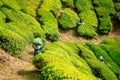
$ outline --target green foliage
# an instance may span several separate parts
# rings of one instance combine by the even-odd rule
[[[4,5],[5,7],[10,8],[16,10],[20,10],[21,9],[19,5],[16,1],[17,0],[1,0],[1,1]]]
[[[120,3],[116,3],[115,6],[116,10],[119,11],[120,11]]]
[[[95,4],[95,7],[103,7],[106,8],[106,9],[103,9],[104,11],[107,10],[106,12],[110,14],[114,14],[115,13],[114,5],[112,0],[93,0],[93,2]],[[102,12],[100,8],[98,8],[99,9],[99,11],[97,9],[98,13],[101,13]],[[108,9],[108,10],[107,9]],[[100,11],[100,12],[99,11]]]
[[[98,22],[95,12],[92,10],[87,10],[89,11],[81,12],[79,15],[81,22],[84,22],[82,23],[88,24],[94,27],[97,27],[98,26]]]
[[[91,5],[91,1],[85,0],[76,0],[75,3],[75,5],[79,12],[87,11],[92,9],[94,7]]]
[[[74,7],[74,0],[61,0],[63,4],[63,6]]]
[[[23,51],[26,45],[26,43],[25,39],[16,33],[12,31],[7,29],[8,28],[4,28],[0,26],[0,45],[1,43],[0,47],[4,49],[6,51],[10,53],[11,53],[11,55],[15,56],[21,52],[22,51]]]
[[[18,34],[24,38],[25,38],[27,43],[29,43],[33,40],[34,36],[33,32],[32,31],[29,27],[23,26],[24,27],[19,26],[19,24],[12,22],[10,23],[6,23],[6,25],[4,25],[4,27]]]
[[[99,60],[100,56],[103,56],[106,67],[107,65],[116,75],[120,75],[120,68],[111,58],[110,56],[109,58],[109,56],[106,51],[105,51],[101,48],[98,46],[94,44],[89,42],[88,44],[87,42],[87,46],[91,49],[89,50],[93,50],[92,51],[96,56]]]
[[[46,33],[47,37],[48,38],[53,41],[57,41],[58,40],[60,35],[58,27],[57,21],[52,13],[47,11],[40,11],[38,14],[39,20],[42,24],[42,27]]]
[[[56,43],[51,43],[47,45],[46,46],[44,53],[34,57],[33,60],[33,62],[40,71],[41,69],[42,76],[44,76],[40,79],[44,80],[48,79],[49,80],[61,80],[65,79],[69,80],[67,79],[78,80],[76,79],[80,80],[84,80],[84,77],[87,80],[95,80],[97,79],[93,76],[91,71],[89,67],[86,63],[85,61],[75,54],[73,52],[70,47],[66,46],[64,43],[58,42]]]
[[[5,23],[6,16],[1,10],[0,12],[0,23],[1,25]]]
[[[86,61],[93,70],[94,75],[98,77],[103,79],[104,80],[117,80],[117,79],[113,72],[104,64],[99,61],[95,56],[93,52],[88,49],[88,48],[81,44],[77,44],[80,50],[79,56],[80,55],[83,59],[87,60]]]
[[[82,25],[79,26],[77,31],[79,35],[91,38],[95,37],[94,38],[98,35],[97,34],[95,31],[96,31],[95,28],[92,27],[92,26],[85,23],[86,24]]]
[[[3,13],[6,14],[6,15],[9,20],[9,22],[13,21],[11,22],[17,22],[15,23],[21,22],[27,25],[28,28],[29,26],[32,30],[35,36],[45,37],[45,33],[42,29],[40,25],[35,19],[36,18],[31,17],[31,16],[24,13],[20,11],[15,11],[10,9],[4,8],[2,8]]]
[[[116,15],[119,19],[120,21],[120,12],[116,12]]]
[[[44,11],[53,11],[55,15],[56,14],[57,14],[61,8],[62,6],[61,1],[59,0],[48,0],[50,1],[46,0],[43,0],[43,2],[41,6],[40,7],[39,11],[37,12]]]
[[[42,0],[16,0],[16,3],[17,1],[21,8],[21,12],[22,11],[30,15],[35,17],[36,15],[36,10],[39,5],[39,3],[40,5]]]
[[[68,8],[65,8],[64,11],[59,19],[59,22],[62,28],[66,29],[69,28],[74,28],[79,20],[79,18],[77,14],[72,10]]]
[[[113,38],[105,38],[102,42],[102,43],[107,45],[116,50],[120,52],[120,40],[115,38],[111,39]]]
[[[0,7],[4,5],[3,4],[0,0]]]
[[[107,16],[110,15],[109,11],[110,10],[104,7],[96,7],[95,10],[98,16],[101,17]]]
[[[120,67],[120,52],[116,50],[105,44],[100,44],[99,46],[108,53],[110,57],[114,60],[115,63],[116,61],[116,65],[117,63]],[[119,72],[120,72],[120,71],[119,70]]]
[[[99,27],[99,31],[103,34],[108,34],[110,31],[111,33],[111,31],[113,28],[112,21],[111,23],[111,18],[109,16],[105,16],[107,17],[99,18],[100,23]]]

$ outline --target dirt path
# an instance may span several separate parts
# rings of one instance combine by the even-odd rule
[[[40,77],[36,74],[39,72],[35,71],[35,67],[33,65],[31,61],[32,61],[32,59],[33,55],[31,54],[33,50],[32,49],[30,46],[27,46],[24,52],[24,55],[23,56],[19,56],[19,58],[16,58],[9,55],[2,50],[0,48],[0,80],[38,80],[39,78]]]
[[[100,36],[96,39],[86,39],[76,35],[76,34],[75,30],[70,30],[72,29],[68,30],[63,31],[62,29],[60,36],[60,41],[65,42],[65,41],[69,41],[73,42],[76,41],[85,42],[90,41],[96,44],[102,43],[100,42],[105,38],[119,38],[120,40],[120,23],[115,21],[113,21],[113,27],[114,25],[113,29],[109,34],[109,35]]]

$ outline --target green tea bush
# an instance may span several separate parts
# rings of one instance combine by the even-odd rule
[[[96,45],[92,43],[88,42],[87,45],[90,49],[96,56],[99,60],[100,56],[103,56],[104,60],[104,64],[112,70],[116,75],[120,75],[120,68],[111,58],[107,53],[106,51],[105,51],[97,45]]]
[[[120,67],[120,52],[116,50],[105,44],[100,44],[99,46],[104,50],[107,52],[107,53],[111,58],[115,63],[116,61],[116,65],[117,63]],[[120,71],[119,70],[119,72],[120,72]]]
[[[35,18],[31,17],[31,16],[24,13],[20,11],[15,11],[10,9],[4,8],[2,8],[3,13],[6,14],[6,15],[9,20],[9,22],[17,22],[15,23],[21,22],[27,25],[27,27],[33,28],[32,29],[32,30],[35,36],[45,37],[45,33],[42,29],[40,25],[36,20]]]
[[[82,36],[90,38],[94,38],[98,36],[97,35],[95,28],[94,29],[91,25],[85,24],[84,25],[80,25],[77,30],[78,34]]]
[[[106,10],[107,13],[109,14],[114,14],[115,13],[114,5],[112,0],[93,0],[94,5],[95,4],[95,7],[103,7],[107,9],[103,9],[104,11]],[[98,8],[100,10],[100,12],[97,9],[98,13],[101,13],[102,12],[100,8]],[[107,10],[108,9],[108,10]]]
[[[5,7],[10,8],[16,10],[20,10],[21,9],[19,5],[16,1],[17,0],[1,0],[1,1]]]
[[[74,0],[61,0],[63,4],[63,6],[74,7]]]
[[[42,0],[34,0],[36,1],[32,0],[16,0],[16,3],[17,1],[21,8],[21,12],[22,10],[23,12],[28,14],[34,17],[36,16],[36,12],[39,5],[39,3],[40,5]]]
[[[95,8],[96,14],[99,16],[97,17],[102,17],[110,15],[109,11],[110,10],[104,7],[97,7]]]
[[[2,48],[6,51],[10,53],[12,54],[10,55],[16,56],[17,55],[22,51],[23,51],[26,45],[26,42],[24,38],[16,33],[6,28],[4,28],[0,26],[0,45],[1,43],[0,47]]]
[[[116,3],[115,6],[116,10],[119,11],[120,11],[120,3]]]
[[[76,0],[75,3],[75,7],[79,10],[77,11],[82,12],[87,11],[93,9],[93,6],[91,5],[91,1],[85,0]]]
[[[59,10],[61,9],[62,5],[60,0],[48,0],[50,1],[46,0],[43,0],[43,2],[41,6],[40,7],[39,11],[37,12],[44,11],[51,11],[55,13],[53,14],[58,14]]]
[[[102,42],[102,43],[107,45],[116,50],[120,52],[120,40],[115,38],[105,38]]]
[[[92,69],[95,76],[103,79],[104,80],[117,80],[117,79],[114,73],[104,64],[99,61],[95,56],[93,52],[88,49],[88,48],[81,44],[77,44],[80,50],[79,54],[85,61],[86,59],[86,61]]]
[[[65,8],[64,11],[59,19],[59,23],[61,26],[61,27],[65,29],[70,28],[74,28],[79,20],[79,18],[77,14],[72,10],[68,8]]]
[[[3,4],[1,0],[0,3],[0,7],[4,5]]]
[[[4,25],[4,27],[18,34],[24,38],[25,38],[27,43],[29,43],[33,40],[34,36],[33,32],[31,31],[33,30],[29,30],[31,29],[25,26],[23,27],[18,26],[17,23],[12,22],[10,23],[6,23],[6,25]]]
[[[42,11],[38,13],[39,22],[43,23],[42,24],[42,27],[46,33],[47,37],[48,38],[53,41],[57,41],[58,40],[60,35],[58,27],[57,21],[52,13],[47,11]]]
[[[0,25],[4,24],[6,19],[6,15],[1,11],[0,12]]]
[[[69,47],[63,43],[61,42],[57,42],[55,43],[50,43],[46,45],[44,53],[36,56],[33,58],[33,62],[36,66],[41,72],[42,76],[41,79],[44,80],[61,80],[65,79],[75,80],[79,79],[77,80],[85,80],[83,79],[90,80],[97,80],[92,74],[91,70],[85,61],[78,56],[74,53],[73,52],[70,47]]]
[[[111,33],[111,31],[113,28],[112,21],[111,23],[111,18],[108,16],[100,18],[99,19],[100,23],[99,27],[99,31],[103,34],[108,34],[110,31]]]
[[[120,12],[116,12],[116,15],[120,21]]]
[[[86,23],[84,24],[88,24],[94,27],[97,27],[98,26],[98,22],[97,17],[94,11],[93,10],[89,10],[87,11],[81,12],[79,15],[81,22]]]

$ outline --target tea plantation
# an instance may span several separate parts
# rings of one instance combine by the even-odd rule
[[[64,30],[75,30],[75,31],[78,36],[78,37],[82,37],[86,39],[90,39],[97,38],[101,35],[106,35],[110,34],[113,29],[114,29],[112,19],[117,19],[120,23],[120,1],[110,0],[0,0],[0,48],[4,50],[12,56],[16,56],[22,53],[27,45],[31,44],[32,40],[37,37],[41,38],[46,42],[44,47],[42,53],[37,55],[33,57],[33,63],[37,69],[40,73],[41,77],[39,80],[120,80],[120,39],[116,38],[105,38],[100,44],[96,44],[88,40],[86,43],[78,42],[77,41],[71,42],[70,41],[62,42],[59,41],[61,32],[59,31]],[[100,56],[103,56],[104,60],[104,64],[100,59]],[[80,22],[79,26],[78,22]]]

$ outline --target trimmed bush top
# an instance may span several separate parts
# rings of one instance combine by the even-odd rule
[[[70,28],[74,28],[79,20],[79,18],[77,14],[72,10],[68,8],[65,8],[64,11],[59,19],[59,23],[61,26],[61,27],[65,29]]]

